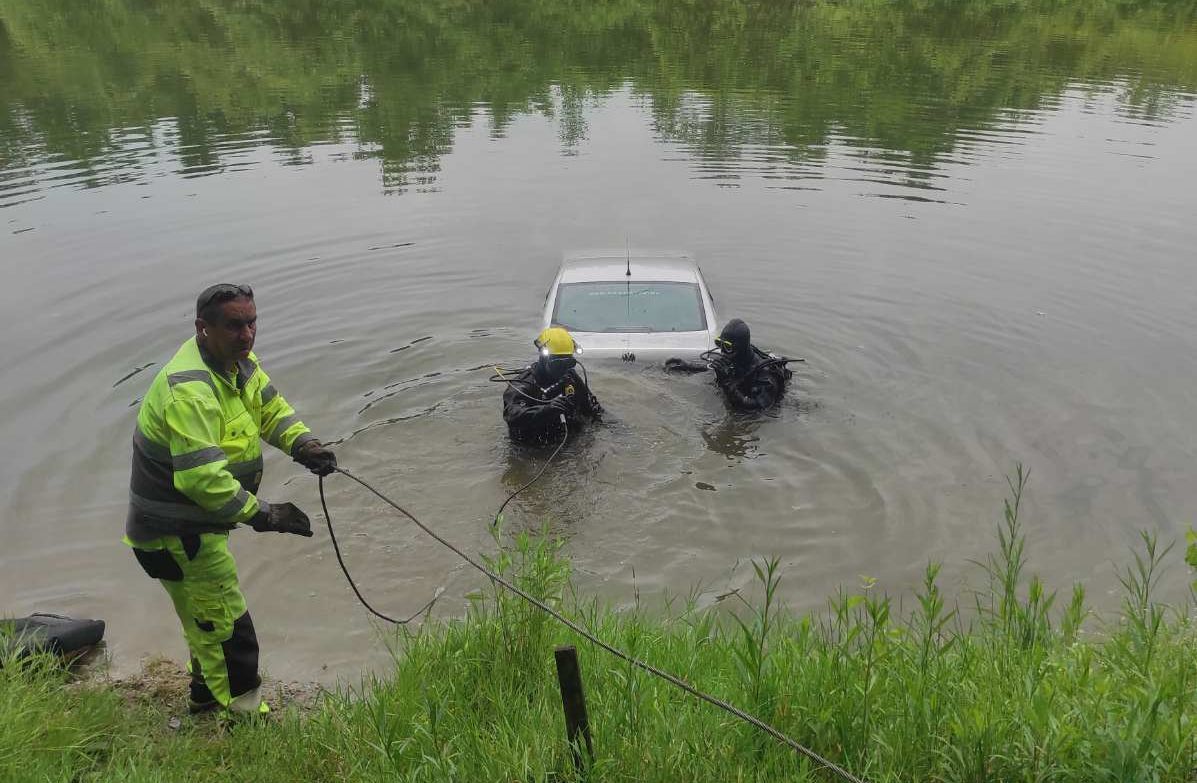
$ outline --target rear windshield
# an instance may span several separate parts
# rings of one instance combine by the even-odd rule
[[[552,322],[571,330],[586,332],[679,332],[702,331],[707,328],[698,286],[692,283],[678,282],[606,282],[567,283],[559,286]]]

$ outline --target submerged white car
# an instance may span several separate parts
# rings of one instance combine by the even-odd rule
[[[674,356],[689,359],[714,348],[718,330],[713,301],[698,265],[689,255],[678,253],[630,253],[620,250],[566,256],[546,297],[542,327],[557,326],[566,328],[583,349],[582,358],[619,358],[627,362],[640,361],[658,362]]]

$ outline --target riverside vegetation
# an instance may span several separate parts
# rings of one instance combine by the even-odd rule
[[[745,709],[871,781],[1191,781],[1194,767],[1197,670],[1189,612],[1160,604],[1152,593],[1170,550],[1148,534],[1120,575],[1124,590],[1120,612],[1104,619],[1087,610],[1081,585],[1059,604],[1038,576],[1028,576],[1020,507],[1027,480],[1021,469],[1013,478],[994,554],[979,563],[981,586],[954,598],[938,587],[939,565],[930,563],[914,601],[902,603],[871,588],[837,594],[822,612],[795,617],[777,599],[783,574],[776,559],[756,563],[757,594],[701,608],[693,597],[653,610],[612,611],[572,590],[569,563],[552,537],[519,534],[488,565],[623,649]],[[130,704],[102,685],[67,686],[68,676],[48,660],[0,669],[0,781],[278,781],[573,780],[552,664],[554,645],[578,644],[594,736],[595,758],[589,779],[642,781],[825,780],[829,776],[751,728],[586,644],[501,586],[472,595],[468,614],[456,620],[433,620],[396,636],[394,671],[327,697],[309,714],[283,710],[268,722],[223,726],[210,718],[185,719],[176,732],[166,726],[178,706],[142,701]]]
[[[88,187],[151,177],[147,161],[160,153],[188,177],[233,170],[249,146],[269,144],[288,165],[310,164],[312,147],[329,142],[356,142],[355,156],[379,160],[382,188],[389,193],[432,186],[458,132],[482,112],[496,137],[523,115],[547,115],[560,120],[562,149],[573,150],[588,136],[586,107],[626,88],[646,104],[660,137],[683,144],[702,160],[735,157],[744,146],[779,147],[790,162],[818,164],[836,138],[873,149],[915,182],[933,181],[937,163],[959,159],[979,131],[1056,104],[1068,90],[1117,86],[1118,103],[1128,115],[1155,122],[1181,112],[1197,86],[1197,3],[1192,0],[850,0],[773,3],[756,0],[610,0],[600,3],[553,0],[259,0],[251,3],[115,0],[96,5],[64,0],[0,0],[0,178],[27,187],[23,168],[72,160],[86,163]]]

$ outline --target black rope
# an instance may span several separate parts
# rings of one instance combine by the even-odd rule
[[[762,731],[824,768],[829,770],[850,783],[866,783],[862,779],[787,736],[774,727],[721,699],[701,692],[678,677],[661,670],[614,647],[600,639],[586,629],[488,569],[422,523],[416,517],[365,481],[342,468],[334,469],[357,483],[402,514],[423,531],[493,581],[501,585],[597,646],[625,662],[664,680],[697,698],[721,709]],[[331,533],[331,521],[325,504],[325,513]],[[321,481],[321,500],[324,505],[323,485]]]
[[[338,563],[349,584],[359,601],[370,613],[383,620],[396,625],[404,625],[412,621],[430,609],[440,596],[442,591],[438,590],[430,601],[418,611],[406,619],[396,619],[380,612],[372,607],[362,594],[353,579],[343,559],[332,525],[331,518],[325,498],[324,487],[324,476],[319,476],[319,492],[321,504],[325,517],[328,531]]]
[[[441,591],[437,592],[427,604],[411,616],[402,620],[391,617],[376,610],[363,596],[352,577],[344,561],[333,529],[324,491],[324,476],[318,476],[321,506],[325,516],[326,524],[338,563],[341,569],[357,598],[367,610],[380,619],[398,625],[405,625],[429,610],[440,596]],[[533,477],[509,495],[500,506],[494,517],[492,525],[498,526],[503,512],[509,503],[516,497],[538,481],[561,451],[569,437],[568,425],[563,422],[565,429],[562,439],[553,452]]]
[[[492,522],[492,526],[498,526],[500,522],[500,518],[507,505],[517,496],[538,481],[563,448],[569,436],[568,424],[562,421],[565,431],[560,442],[554,451],[533,478],[518,488],[507,497],[500,506],[495,515]]]

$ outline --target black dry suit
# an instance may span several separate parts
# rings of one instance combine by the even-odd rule
[[[510,380],[503,397],[503,415],[513,441],[532,445],[544,445],[559,441],[565,436],[566,426],[562,424],[560,417],[565,414],[567,423],[576,427],[586,421],[598,421],[603,411],[598,401],[575,371],[571,368],[559,380],[551,381],[538,361]]]
[[[694,363],[672,358],[666,362],[666,369],[695,372],[710,369],[714,370],[716,383],[732,406],[740,410],[759,410],[771,408],[779,402],[793,373],[786,367],[786,359],[765,353],[751,344],[749,327],[741,319],[733,319],[724,327],[719,339],[723,351],[707,353],[705,363]]]

